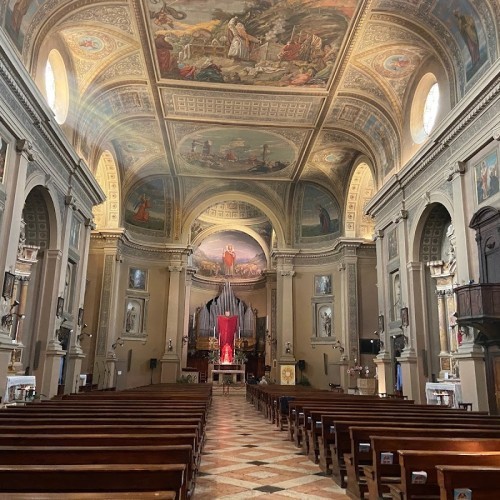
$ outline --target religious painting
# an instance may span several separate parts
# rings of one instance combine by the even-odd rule
[[[466,73],[466,79],[468,82],[488,59],[487,40],[485,32],[480,18],[469,0],[454,0],[450,6],[450,2],[436,1],[434,6],[432,12],[450,31],[460,50],[465,67]]]
[[[157,0],[146,0],[149,11],[151,37],[160,78],[219,84],[263,85],[277,87],[297,87],[324,88],[331,74],[350,23],[360,2],[356,0],[314,0],[306,2],[291,2],[287,0],[275,0],[269,3],[258,0],[235,0],[220,3],[214,0],[182,0],[168,3]]]
[[[330,295],[332,292],[332,280],[331,273],[327,275],[318,275],[314,277],[314,295],[318,296],[325,295]]]
[[[495,150],[484,157],[474,166],[477,199],[478,205],[499,192],[499,180],[498,176],[499,172],[498,159],[498,155],[497,150]]]
[[[145,327],[146,299],[141,297],[134,297],[128,296],[125,302],[124,321],[124,328],[122,338],[143,338],[146,336]]]
[[[219,279],[252,280],[260,278],[263,272],[267,267],[267,260],[263,250],[255,239],[245,233],[238,231],[225,231],[212,234],[203,240],[195,249],[193,253],[193,264],[197,269],[197,275],[208,278]]]
[[[3,298],[7,300],[13,297],[13,293],[15,281],[15,276],[14,274],[9,272],[5,272],[3,286],[2,294]]]
[[[331,195],[313,185],[307,184],[304,189],[302,204],[301,221],[301,237],[314,237],[334,235],[340,232],[340,219],[338,203]]]
[[[0,135],[0,183],[3,182],[7,156],[7,149],[8,145],[6,140]]]
[[[138,290],[145,291],[147,283],[147,270],[134,267],[130,267],[129,270],[129,275],[128,288],[134,290]]]
[[[390,231],[388,235],[387,242],[388,240],[388,256],[389,260],[391,260],[397,257],[399,252],[398,253],[398,249],[397,230],[395,229],[391,231]]]
[[[392,80],[404,78],[408,77],[413,72],[420,62],[421,58],[418,50],[408,50],[399,48],[396,51],[392,50],[383,51],[373,60],[372,64],[374,69],[381,75]]]
[[[125,220],[128,225],[147,230],[153,230],[162,231],[165,229],[166,209],[165,190],[163,182],[160,178],[151,181],[145,182],[136,187],[128,196],[125,205]]]
[[[280,370],[280,384],[283,385],[295,385],[295,365],[281,365]]]
[[[11,0],[8,1],[5,19],[5,29],[19,51],[22,52],[23,43],[26,30],[30,23],[39,6],[43,4],[44,0]]]
[[[229,174],[242,174],[251,176],[271,174],[279,172],[288,174],[294,166],[297,159],[297,144],[301,144],[305,136],[303,131],[283,132],[287,137],[270,130],[253,130],[245,128],[229,127],[206,128],[186,136],[184,126],[180,125],[176,129],[176,135],[183,137],[177,149],[180,166],[186,173],[193,172],[213,175],[209,172]]]
[[[73,216],[71,223],[70,235],[69,242],[70,246],[78,250],[79,244],[80,230],[81,226],[80,221],[79,221],[74,217]]]

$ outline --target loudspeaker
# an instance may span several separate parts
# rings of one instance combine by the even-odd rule
[[[155,369],[157,366],[158,362],[157,358],[151,358],[150,361],[150,369]]]
[[[302,360],[298,360],[297,365],[298,369],[301,371],[305,370],[306,364],[305,360],[301,359]]]

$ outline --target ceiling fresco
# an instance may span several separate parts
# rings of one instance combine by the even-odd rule
[[[358,3],[356,0],[289,0],[259,1],[233,0],[225,2],[210,0],[194,0],[175,2],[148,0],[149,17],[158,70],[160,78],[212,83],[276,86],[280,87],[297,86],[325,87],[339,54],[341,46]]]
[[[191,225],[188,238],[210,237],[217,222],[244,225],[262,247],[270,246],[271,220],[279,223],[284,245],[302,244],[321,245],[353,230],[353,220],[369,231],[370,224],[350,207],[349,185],[361,157],[370,164],[374,186],[361,182],[362,200],[402,167],[404,122],[408,107],[408,90],[429,62],[440,66],[451,83],[449,94],[452,108],[498,57],[497,21],[500,17],[499,0],[50,0],[6,0],[0,3],[0,24],[39,86],[43,84],[43,61],[36,60],[55,48],[61,52],[70,76],[72,101],[64,131],[94,172],[104,150],[111,152],[121,188],[121,223],[137,237],[170,243],[180,238],[185,224]],[[239,216],[233,218],[228,204],[210,219],[205,211],[220,202],[243,203],[268,215],[266,219],[249,221]],[[233,234],[235,249],[249,234]],[[343,227],[349,213],[349,227]],[[235,211],[241,215],[242,204]]]

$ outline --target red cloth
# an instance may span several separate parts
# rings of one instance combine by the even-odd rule
[[[231,363],[233,359],[234,338],[238,322],[238,316],[218,316],[219,344],[220,345],[222,362],[227,363]]]

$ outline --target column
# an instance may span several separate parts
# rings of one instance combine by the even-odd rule
[[[90,240],[91,231],[94,227],[91,219],[87,219],[85,223],[85,228],[83,236],[81,238],[82,257],[79,263],[77,282],[75,286],[75,291],[73,317],[77,319],[74,322],[74,334],[70,339],[70,347],[67,356],[66,374],[64,392],[66,394],[79,391],[81,369],[82,361],[85,357],[80,345],[80,336],[82,332],[83,325],[83,321],[78,325],[79,310],[84,304],[84,299],[88,261]]]
[[[277,340],[276,350],[278,358],[278,364],[280,371],[277,375],[277,381],[280,381],[281,366],[286,365],[295,365],[294,348],[294,322],[293,287],[293,278],[295,274],[293,260],[297,252],[295,251],[283,253],[278,251],[274,253],[277,258],[277,328],[276,336]]]
[[[445,290],[436,290],[436,294],[438,301],[438,310],[439,330],[440,352],[440,357],[449,355],[448,345],[447,324],[446,317],[445,294]]]
[[[169,278],[166,308],[167,312],[167,318],[165,335],[164,354],[160,360],[161,368],[161,383],[175,383],[180,374],[180,368],[182,348],[184,301],[185,295],[183,291],[184,287],[184,280],[182,280],[182,290],[181,287],[181,277],[183,277],[184,266],[180,254],[172,258],[169,267]]]
[[[19,139],[16,144],[17,153],[6,173],[4,181],[10,194],[6,199],[2,217],[4,225],[9,224],[9,230],[2,231],[2,238],[0,242],[0,269],[9,271],[13,273],[17,255],[22,213],[25,201],[25,188],[27,169],[29,162],[34,161],[37,155],[31,143],[25,139]],[[8,374],[8,367],[12,352],[15,346],[12,342],[10,328],[0,324],[0,394],[4,394],[6,387],[6,378]],[[0,318],[10,313],[11,301],[0,296]],[[0,286],[3,286],[3,272]]]
[[[192,279],[197,269],[191,268],[186,268],[185,279],[185,289],[184,312],[184,321],[182,341],[181,367],[187,367],[187,361],[189,346],[189,314],[190,300],[192,285]]]
[[[387,293],[385,274],[385,263],[388,259],[386,251],[384,247],[384,230],[376,230],[375,237],[377,261],[377,293],[379,308],[378,334],[380,342],[380,350],[374,361],[377,370],[378,388],[379,393],[387,393],[392,394],[394,391],[395,383],[390,349],[390,345],[387,341],[386,331],[388,322],[390,318],[390,312],[387,306],[391,301],[386,299]]]

